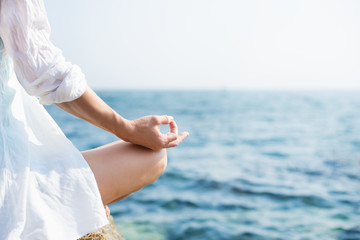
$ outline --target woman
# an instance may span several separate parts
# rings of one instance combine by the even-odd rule
[[[75,239],[107,224],[104,206],[122,199],[157,179],[166,167],[166,153],[164,148],[175,147],[188,136],[187,132],[179,134],[174,119],[168,116],[148,116],[132,121],[123,118],[100,99],[87,85],[80,68],[65,61],[60,50],[53,46],[49,39],[50,29],[42,0],[0,0],[0,84],[0,239]],[[40,104],[55,104],[64,110],[101,128],[114,134],[122,140],[91,150],[80,153],[64,135],[56,124]],[[158,126],[167,123],[170,127],[170,132],[161,135]]]

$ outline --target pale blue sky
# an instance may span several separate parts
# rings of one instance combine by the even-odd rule
[[[293,89],[297,90],[312,89],[360,89],[360,1],[354,0],[333,1],[329,0],[266,0],[262,1],[256,0],[171,0],[83,1],[64,0],[60,1],[45,1],[52,30],[52,41],[62,49],[66,58],[82,68],[90,85],[97,88],[138,89]]]

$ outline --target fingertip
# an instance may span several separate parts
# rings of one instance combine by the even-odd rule
[[[178,134],[178,129],[177,125],[175,121],[171,121],[169,124],[171,132],[177,134]]]
[[[191,134],[187,131],[183,132],[180,134],[182,135],[186,137],[187,137]]]
[[[162,115],[163,116],[158,116],[159,122],[159,124],[168,124],[174,121],[174,118],[172,116]]]

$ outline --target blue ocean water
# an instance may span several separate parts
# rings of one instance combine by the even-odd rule
[[[188,130],[191,136],[178,147],[168,150],[168,168],[158,181],[125,199],[110,206],[111,212],[119,229],[127,239],[213,240],[261,239],[360,239],[360,92],[289,92],[181,91],[98,91],[99,95],[111,106],[125,117],[131,119],[153,114],[166,114],[174,116],[181,130]],[[112,135],[94,127],[51,106],[48,110],[66,134],[80,150],[85,150],[116,140]]]

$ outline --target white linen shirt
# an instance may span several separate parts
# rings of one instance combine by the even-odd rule
[[[48,104],[66,102],[71,101],[81,96],[86,89],[86,83],[84,75],[79,67],[66,61],[62,54],[61,50],[55,47],[49,40],[50,32],[50,28],[44,5],[42,0],[1,0],[0,11],[0,35],[3,40],[7,53],[12,57],[16,74],[19,81],[29,95],[38,97],[41,104]]]
[[[104,208],[94,174],[80,152],[73,145],[40,103],[45,104],[59,103],[73,100],[81,96],[86,89],[86,81],[79,67],[65,61],[60,50],[49,41],[50,28],[42,0],[0,0],[0,240],[74,240],[96,229],[108,224]]]

